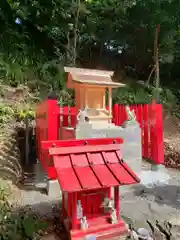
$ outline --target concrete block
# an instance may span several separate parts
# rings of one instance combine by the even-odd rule
[[[47,183],[47,192],[49,197],[55,199],[61,199],[62,195],[61,189],[59,184],[58,180],[48,180]]]

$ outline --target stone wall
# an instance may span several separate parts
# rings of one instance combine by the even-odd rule
[[[125,140],[124,141],[124,142],[120,148],[121,149],[123,158],[134,172],[138,174],[141,172],[142,164],[142,150],[141,135],[141,131],[140,127],[138,123],[136,123],[129,125],[127,124],[124,128],[119,126],[116,126],[112,124],[106,125],[102,123],[102,125],[100,126],[93,125],[89,123],[79,123],[81,124],[77,125],[76,131],[75,136],[76,134],[76,139],[97,138],[115,138],[119,137]]]

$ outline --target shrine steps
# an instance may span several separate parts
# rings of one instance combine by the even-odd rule
[[[128,229],[125,222],[123,220],[119,220],[118,223],[115,224],[107,223],[107,220],[103,219],[103,216],[102,218],[94,219],[88,221],[89,227],[86,231],[78,230],[71,231],[70,236],[71,234],[70,239],[73,240],[82,240],[88,235],[95,235],[97,240],[106,239],[111,239],[115,237],[127,236],[128,234]]]

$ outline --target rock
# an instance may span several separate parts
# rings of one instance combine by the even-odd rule
[[[154,239],[159,240],[166,240],[167,239],[163,233],[157,228],[155,226],[153,235]]]
[[[169,220],[169,223],[173,226],[180,226],[180,217],[177,216]]]
[[[139,238],[137,233],[133,230],[130,232],[130,236],[132,240],[138,240]]]
[[[144,239],[148,239],[149,236],[150,238],[150,234],[148,230],[144,228],[139,228],[137,231],[137,235],[138,233],[139,238]]]

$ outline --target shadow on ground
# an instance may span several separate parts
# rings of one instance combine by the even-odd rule
[[[14,213],[18,213],[18,214],[26,212],[27,213],[30,215],[34,216],[41,221],[46,222],[48,226],[48,228],[44,230],[42,234],[43,236],[46,231],[46,235],[54,234],[55,235],[59,238],[57,239],[65,240],[69,239],[62,223],[63,219],[62,218],[61,204],[60,201],[50,201],[48,202],[43,202],[30,205],[32,206],[18,207],[14,207],[13,210]]]
[[[180,186],[172,185],[164,185],[160,186],[156,186],[149,188],[148,188],[141,186],[137,186],[134,191],[135,196],[148,199],[148,200],[152,200],[156,202],[161,205],[163,205],[165,204],[170,206],[176,208],[180,209]]]

